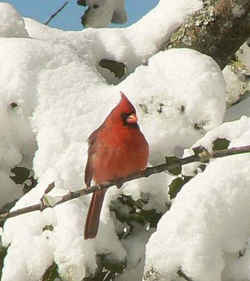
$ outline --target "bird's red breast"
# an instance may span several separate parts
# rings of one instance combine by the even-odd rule
[[[122,97],[119,103],[111,112],[107,117],[101,126],[90,135],[89,140],[88,160],[85,172],[85,184],[89,187],[93,178],[96,184],[103,184],[109,181],[124,177],[126,177],[131,174],[145,169],[148,160],[149,150],[148,144],[137,123],[136,111],[134,107],[123,93],[121,93]],[[95,237],[98,229],[99,219],[102,203],[104,197],[105,191],[98,191],[93,194],[85,227],[85,239],[91,238]]]

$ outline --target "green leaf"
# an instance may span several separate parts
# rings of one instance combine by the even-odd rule
[[[202,164],[198,166],[200,167],[199,168],[202,172],[206,169],[207,165],[203,164]]]
[[[3,266],[4,264],[4,259],[7,253],[7,249],[9,248],[1,247],[0,245],[0,281],[1,279]]]
[[[202,146],[199,146],[192,148],[193,151],[196,156],[200,156],[198,155],[203,152],[205,150],[207,150]]]
[[[15,167],[11,169],[11,171],[14,175],[9,177],[17,184],[22,184],[28,179],[30,172],[30,170],[24,167]]]
[[[111,255],[107,254],[106,255],[102,254],[104,255],[98,255],[99,259],[100,258],[102,266],[103,266],[109,271],[117,273],[122,273],[126,266],[127,266],[126,259],[122,260],[119,261],[114,259]]]
[[[101,59],[99,63],[99,64],[101,67],[109,69],[116,77],[121,78],[124,76],[127,70],[127,68],[125,64],[121,62],[113,61],[115,60],[105,59]]]
[[[49,231],[53,231],[54,230],[54,226],[51,224],[49,225],[45,225],[42,230],[43,231],[48,230]]]
[[[217,138],[213,143],[213,145],[212,150],[214,151],[227,149],[230,143],[230,141],[225,138]]]
[[[144,221],[149,223],[150,225],[150,227],[154,227],[155,228],[157,226],[158,222],[162,216],[162,214],[157,212],[155,209],[150,209],[152,210],[141,210],[141,214],[144,218]]]
[[[186,176],[184,177],[178,177],[173,180],[169,186],[169,191],[170,199],[171,199],[175,198],[178,193],[182,188],[184,184],[188,182],[192,177]]]
[[[42,281],[53,281],[57,280],[60,281],[61,279],[58,272],[58,268],[56,263],[55,262],[49,266],[45,272],[42,278]]]
[[[171,167],[167,167],[167,171],[172,174],[175,175],[179,175],[181,172],[181,168],[182,170],[180,159],[174,156],[170,156],[165,158],[166,160],[167,165]]]

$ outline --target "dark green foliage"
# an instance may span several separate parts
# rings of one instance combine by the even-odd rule
[[[141,213],[141,214],[145,219],[146,217],[146,223],[149,224],[150,228],[156,228],[158,223],[158,222],[162,216],[163,215],[162,213],[158,213],[155,209],[147,210],[143,210],[142,208]]]
[[[54,281],[59,279],[60,280],[61,280],[59,275],[58,272],[58,268],[56,264],[57,263],[53,263],[46,271],[43,276],[42,279],[42,281]]]
[[[100,255],[99,258],[100,258],[100,262],[103,268],[104,269],[114,273],[122,273],[126,266],[126,261],[121,262],[117,262],[116,260],[110,258],[109,255]]]
[[[135,223],[145,226],[154,227],[156,227],[158,222],[162,215],[163,214],[159,213],[154,209],[149,209],[151,210],[144,209],[144,207],[147,203],[149,201],[143,199],[135,200],[130,196],[128,196],[123,194],[118,198],[118,202],[114,202],[111,206],[111,211],[114,211],[117,219],[130,227],[128,235],[132,233],[133,229]],[[123,234],[121,234],[120,237],[124,238]],[[118,203],[121,206],[119,206],[115,203]]]
[[[205,164],[201,164],[200,163],[199,168],[202,172],[206,169],[207,165]]]
[[[25,167],[15,166],[17,167],[12,168],[11,171],[13,175],[10,175],[10,178],[17,184],[23,184],[23,192],[26,193],[30,190],[35,186],[37,185],[37,181],[34,177],[31,170]]]
[[[14,175],[9,177],[17,184],[23,184],[28,178],[30,174],[30,170],[24,167],[15,167],[11,169],[11,171]]]
[[[182,168],[181,163],[179,158],[172,156],[164,158],[166,159],[166,163],[169,165],[174,165],[174,167],[168,168],[167,171],[172,174],[175,175],[179,175],[181,172]]]
[[[104,271],[99,272],[92,277],[87,277],[83,278],[83,280],[81,281],[114,281],[117,274],[112,272],[103,270]]]
[[[170,199],[174,199],[179,191],[180,191],[184,184],[188,182],[192,177],[184,176],[182,177],[178,177],[173,180],[169,186],[169,191]]]
[[[220,150],[227,149],[230,143],[230,141],[224,138],[217,138],[213,143],[213,145],[212,150],[215,151]]]
[[[98,269],[94,275],[92,276],[86,277],[82,280],[85,281],[114,281],[117,276],[121,273],[122,273],[126,266],[126,261],[116,261],[113,259],[108,256],[110,255],[98,255],[97,257]]]
[[[104,68],[109,69],[116,77],[120,79],[121,78],[125,75],[127,67],[126,66],[124,63],[115,61],[114,60],[106,59],[101,59],[99,63],[100,66]]]
[[[206,168],[208,162],[209,164],[209,157],[210,155],[206,148],[202,146],[200,146],[193,148],[193,150],[194,154],[200,158],[200,160],[201,164],[197,167],[199,168],[195,171],[195,174],[197,174],[201,171],[203,172]],[[181,189],[185,183],[189,181],[192,177],[182,175],[182,176],[177,177],[170,183],[169,187],[169,191],[170,199],[171,199],[175,198],[177,194]],[[213,143],[213,148],[212,146],[213,151],[217,151],[227,149],[230,143],[230,141],[224,138],[217,138]],[[171,164],[176,162],[177,168],[176,170],[174,169],[169,170],[170,173],[177,175],[181,173],[181,165],[179,168],[178,164],[181,160],[175,157],[168,157],[166,162]]]
[[[45,231],[45,230],[52,231],[54,230],[54,226],[52,225],[45,225],[42,230]]]
[[[0,281],[2,276],[2,271],[4,263],[4,259],[7,253],[7,248],[3,247],[0,246]]]

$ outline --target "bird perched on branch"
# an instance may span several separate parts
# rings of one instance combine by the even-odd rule
[[[92,179],[99,185],[104,184],[117,179],[126,177],[131,174],[145,169],[147,164],[149,152],[148,144],[137,123],[136,111],[134,107],[123,93],[121,93],[121,99],[117,106],[115,107],[107,117],[101,126],[90,135],[88,140],[89,144],[88,155],[88,159],[85,171],[85,182],[88,188],[90,186]],[[100,215],[106,189],[94,191],[89,209],[85,226],[84,238],[87,239],[95,238],[98,230]]]

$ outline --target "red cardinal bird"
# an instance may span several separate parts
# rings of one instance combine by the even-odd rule
[[[101,126],[90,135],[88,140],[89,144],[88,155],[88,159],[85,171],[85,182],[88,188],[90,186],[92,178],[96,184],[103,184],[145,169],[147,164],[149,152],[148,144],[144,136],[141,132],[137,123],[136,111],[134,107],[123,93],[121,93],[121,99],[119,103],[111,112]],[[106,190],[98,190],[93,193],[86,221],[85,228],[84,238],[87,239],[95,238],[98,230],[100,214]]]

